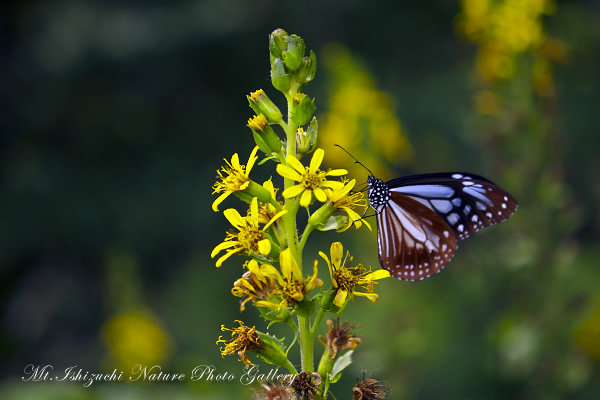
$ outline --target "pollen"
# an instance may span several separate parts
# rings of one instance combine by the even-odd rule
[[[258,242],[264,239],[265,237],[262,231],[255,227],[251,226],[247,226],[238,233],[237,234],[237,238],[240,244],[246,251],[254,253],[258,253]]]
[[[303,175],[302,184],[308,189],[315,189],[321,186],[321,185],[325,179],[325,173],[321,171],[314,172],[308,172]]]

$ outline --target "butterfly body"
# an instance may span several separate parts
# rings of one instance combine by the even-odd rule
[[[370,206],[377,212],[379,257],[381,265],[397,278],[403,280],[421,280],[437,273],[448,264],[456,251],[458,241],[466,238],[480,229],[505,220],[513,214],[517,207],[517,202],[511,195],[485,178],[470,173],[452,172],[406,176],[385,182],[372,176],[368,177],[369,200]]]

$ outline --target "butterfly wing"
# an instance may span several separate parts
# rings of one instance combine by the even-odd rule
[[[517,209],[517,202],[511,195],[485,178],[473,174],[452,172],[454,173],[443,173],[416,175],[404,177],[387,182],[389,189],[392,193],[405,195],[419,202],[443,218],[452,229],[459,240],[465,239],[480,229],[503,221],[509,218]]]
[[[438,214],[428,207],[407,195],[391,192],[391,199],[383,206],[379,207],[377,216],[378,230],[379,259],[382,266],[398,279],[411,281],[423,279],[439,272],[451,259],[457,249],[457,239],[453,230]]]

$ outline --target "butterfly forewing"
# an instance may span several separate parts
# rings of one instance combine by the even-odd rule
[[[386,183],[371,176],[368,181],[370,205],[377,211],[379,254],[381,265],[399,279],[408,280],[419,280],[437,273],[449,262],[457,248],[457,241],[465,238],[482,228],[505,220],[513,214],[517,207],[517,201],[508,193],[483,177],[466,173],[436,173],[410,176],[395,179]]]
[[[405,178],[387,182],[391,192],[404,194],[420,202],[441,216],[453,230],[459,240],[466,238],[482,228],[504,221],[512,215],[517,207],[516,200],[508,193],[485,178],[473,174],[457,173],[441,173],[437,174],[416,175],[412,181]]]
[[[457,239],[451,228],[434,212],[417,201],[407,196],[392,193],[391,199],[388,203],[377,215],[378,229],[379,259],[382,266],[398,279],[415,281],[423,279],[437,273],[449,262],[457,248]]]

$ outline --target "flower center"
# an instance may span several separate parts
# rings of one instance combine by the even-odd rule
[[[334,278],[340,288],[347,291],[351,292],[357,285],[359,280],[360,272],[355,268],[350,269],[345,267],[341,267],[336,269],[334,273]]]
[[[302,180],[302,184],[308,189],[314,189],[320,186],[325,179],[325,172],[318,170],[315,172],[307,172],[303,175]]]
[[[238,241],[243,248],[248,252],[255,253],[259,253],[258,242],[264,239],[265,237],[262,231],[252,226],[245,226],[237,235]]]
[[[302,301],[304,297],[304,286],[303,282],[295,279],[292,279],[291,281],[284,284],[282,288],[282,292],[286,299],[286,300],[294,302],[298,301]]]

